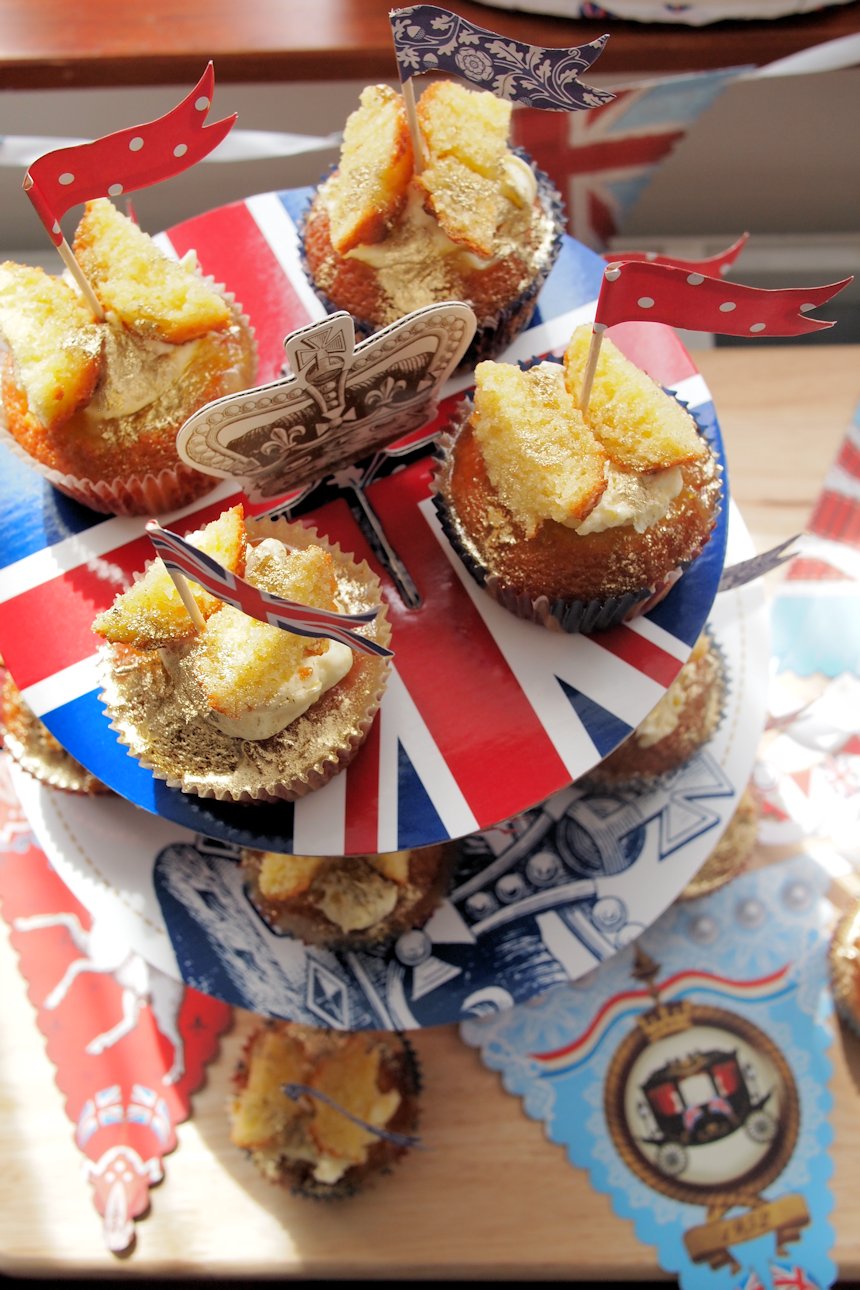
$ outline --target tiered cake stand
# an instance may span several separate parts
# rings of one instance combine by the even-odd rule
[[[708,858],[749,778],[763,721],[768,648],[762,592],[756,584],[718,593],[722,566],[752,554],[750,540],[725,488],[720,522],[706,551],[660,606],[632,624],[590,638],[557,634],[512,618],[472,582],[447,544],[429,498],[432,440],[418,435],[382,451],[369,471],[350,471],[291,509],[374,566],[382,579],[393,627],[394,670],[371,737],[346,772],[295,805],[235,805],[188,796],[159,783],[118,744],[99,701],[92,617],[153,554],[141,521],[99,516],[66,499],[4,451],[0,563],[0,652],[28,703],[72,754],[117,794],[85,798],[59,793],[16,770],[14,783],[40,843],[71,890],[96,916],[120,921],[132,946],[153,966],[210,994],[260,1013],[336,1027],[412,1029],[513,1005],[592,969],[652,923]],[[450,895],[423,930],[407,933],[386,951],[336,954],[306,947],[267,928],[248,901],[238,862],[242,846],[313,855],[349,855],[417,847],[460,839],[461,860]],[[295,225],[309,194],[298,190],[261,195],[209,213],[170,230],[163,242],[179,255],[195,248],[203,268],[240,299],[258,335],[261,384],[281,373],[284,335],[323,315],[302,271]],[[650,791],[593,792],[584,778],[654,707],[706,627],[723,657],[728,681],[720,726],[701,752]],[[511,360],[562,350],[574,325],[591,317],[603,261],[567,238],[531,326],[504,356]],[[657,324],[629,324],[612,332],[623,349],[688,405],[720,457],[723,451],[711,396],[674,332]],[[421,595],[417,608],[405,603],[365,516],[370,508]],[[190,530],[240,498],[235,487],[225,482],[201,502],[162,521]],[[451,409],[470,380],[451,381],[441,410]]]

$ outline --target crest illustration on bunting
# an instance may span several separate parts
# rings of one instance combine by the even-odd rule
[[[457,366],[474,334],[477,319],[468,305],[454,301],[431,305],[416,311],[356,345],[352,318],[343,310],[291,333],[284,341],[291,374],[275,382],[214,400],[193,414],[178,433],[177,448],[184,461],[202,472],[236,480],[253,502],[276,498],[324,477],[427,423],[433,416],[441,388]]]

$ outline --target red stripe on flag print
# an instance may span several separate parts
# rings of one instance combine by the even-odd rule
[[[390,613],[397,670],[476,818],[497,820],[508,816],[511,799],[536,801],[545,796],[547,782],[566,783],[567,777],[563,762],[417,506],[427,496],[431,465],[424,460],[372,486],[367,493],[390,541],[399,552],[407,552],[406,563],[423,599],[419,609],[409,610],[393,597]],[[498,731],[492,766],[487,766],[485,730]],[[427,629],[432,621],[446,625],[439,632]]]
[[[247,312],[256,334],[259,356],[257,384],[268,383],[280,376],[285,357],[283,345],[284,336],[311,321],[306,308],[245,203],[238,202],[208,214],[191,219],[171,228],[168,238],[180,257],[192,249],[196,252],[203,271],[225,286]]]
[[[20,690],[35,684],[94,654],[100,642],[91,629],[96,614],[109,607],[123,586],[131,583],[135,573],[142,572],[155,555],[148,535],[137,538],[0,604],[0,636],[5,642],[4,659]],[[173,523],[181,533],[192,531],[215,519],[237,499],[208,503]]]
[[[679,660],[628,627],[621,625],[612,629],[594,634],[591,639],[614,656],[620,659],[664,687],[668,687],[678,674]]]
[[[843,442],[837,455],[836,464],[855,478],[860,479],[860,446],[847,437]]]
[[[808,526],[810,531],[818,535],[833,540],[854,545],[860,544],[860,507],[856,500],[830,490],[824,490],[821,495],[814,509]]]
[[[824,561],[816,559],[801,557],[796,557],[789,566],[786,581],[833,581],[850,582],[854,581],[850,576],[836,569]]]

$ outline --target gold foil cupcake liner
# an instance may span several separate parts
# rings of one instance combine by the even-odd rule
[[[841,916],[833,930],[829,950],[830,979],[834,1005],[840,1018],[845,1021],[855,1034],[860,1035],[860,902],[855,902],[852,908]]]
[[[85,478],[50,467],[28,453],[9,430],[0,403],[0,440],[18,459],[37,472],[64,495],[96,512],[120,516],[153,516],[186,506],[212,491],[220,481],[191,467],[177,457],[175,465],[150,473],[138,475],[118,476],[110,480]],[[258,365],[258,349],[255,332],[248,317],[241,309],[232,293],[209,277],[201,275],[205,284],[220,294],[234,311],[235,320],[250,351],[252,381]]]
[[[756,844],[758,828],[758,807],[752,790],[748,785],[741,796],[735,811],[718,843],[700,870],[688,883],[676,899],[680,901],[692,900],[708,895],[726,885],[745,871],[749,864]]]
[[[19,766],[38,781],[58,790],[85,795],[107,794],[111,791],[69,753],[25,703],[10,676],[6,672],[0,686],[0,731],[3,747]]]
[[[132,756],[168,786],[201,797],[248,803],[259,801],[293,801],[323,786],[352,760],[370,730],[385,687],[389,665],[387,658],[357,653],[348,676],[324,694],[307,711],[278,734],[257,742],[224,735],[202,715],[190,713],[183,705],[156,651],[144,653],[126,647],[105,645],[98,651],[103,701],[113,731]],[[361,631],[386,646],[392,635],[378,579],[365,562],[358,562],[309,527],[283,520],[248,519],[247,532],[252,542],[273,537],[296,549],[316,543],[330,552],[334,560],[339,602],[344,612],[355,613],[379,606],[377,617]]]

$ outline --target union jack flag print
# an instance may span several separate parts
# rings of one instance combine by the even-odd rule
[[[800,1267],[784,1261],[771,1262],[770,1269],[773,1290],[820,1290],[819,1283]]]
[[[723,565],[728,526],[727,505],[709,546],[662,604],[640,619],[589,640],[546,631],[503,610],[473,581],[444,538],[431,498],[431,426],[409,456],[401,443],[386,446],[362,496],[420,593],[417,607],[407,605],[348,489],[331,488],[321,499],[302,502],[292,518],[309,517],[316,531],[370,566],[382,582],[395,655],[382,703],[368,737],[349,766],[322,789],[292,803],[240,812],[162,786],[113,739],[99,698],[98,643],[90,624],[144,565],[152,549],[142,521],[100,516],[70,504],[1,445],[8,505],[0,510],[0,653],[29,706],[92,773],[143,809],[212,837],[266,849],[325,855],[383,852],[464,837],[543,801],[584,774],[645,717],[677,674],[708,616]],[[194,249],[203,268],[241,300],[258,336],[260,382],[273,381],[280,375],[284,336],[325,314],[302,269],[297,229],[311,192],[307,189],[257,195],[173,227],[162,242],[179,257]],[[567,237],[531,325],[505,355],[510,361],[564,349],[575,325],[592,317],[604,263]],[[686,402],[719,451],[718,431],[711,397],[681,341],[668,328],[632,326],[625,330],[625,352]],[[174,515],[161,517],[162,526],[185,534],[202,526],[242,499],[234,483],[225,479],[206,497]],[[442,427],[470,382],[463,374],[445,386],[437,427]]]
[[[566,200],[570,232],[582,243],[602,252],[623,229],[624,219],[652,179],[658,165],[675,149],[699,116],[708,109],[743,68],[665,78],[659,81],[613,88],[614,100],[586,111],[564,115],[523,110],[513,113],[512,137],[552,179]]]
[[[145,527],[154,547],[168,569],[193,580],[216,597],[254,618],[295,634],[316,638],[323,637],[337,641],[363,653],[391,657],[393,652],[377,642],[349,629],[369,623],[377,616],[378,610],[373,609],[357,614],[338,613],[282,598],[254,586],[240,576],[226,569],[209,554],[200,550],[181,536],[163,528],[154,521],[149,521]]]

